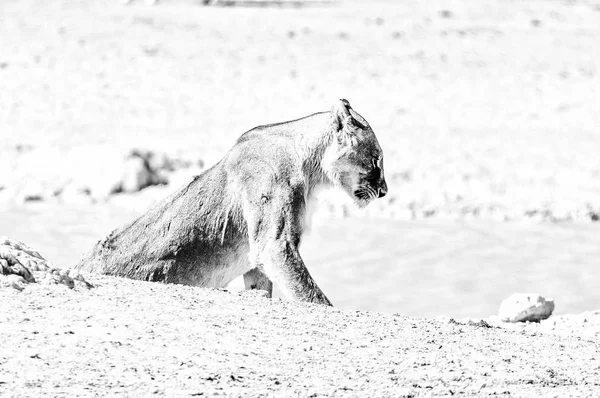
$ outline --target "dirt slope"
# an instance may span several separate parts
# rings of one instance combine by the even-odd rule
[[[88,280],[97,285],[94,289],[77,291],[61,286],[30,285],[21,293],[8,289],[0,289],[0,320],[3,342],[0,348],[0,395],[11,397],[56,396],[340,396],[349,397],[466,395],[559,396],[592,396],[600,394],[600,347],[596,339],[540,333],[531,328],[512,330],[413,318],[369,312],[355,312],[267,299],[253,293],[234,293],[172,285],[155,284],[108,277],[89,276]]]

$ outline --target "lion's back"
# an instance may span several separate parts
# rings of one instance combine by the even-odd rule
[[[224,160],[224,164],[230,180],[236,182],[232,188],[237,189],[243,188],[255,193],[271,191],[277,186],[286,185],[291,181],[296,181],[302,177],[302,161],[299,157],[295,142],[288,131],[282,126],[277,125],[273,127],[259,127],[247,132],[238,139],[236,143],[230,150]]]

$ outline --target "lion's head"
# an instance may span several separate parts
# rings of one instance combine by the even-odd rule
[[[366,120],[352,109],[348,101],[343,99],[336,102],[332,108],[331,112],[333,120],[333,134],[330,144],[325,150],[321,166],[327,176],[333,184],[339,186],[350,195],[359,207],[364,207],[373,200],[385,196],[387,192],[387,185],[384,177],[383,156],[382,150],[373,131]]]

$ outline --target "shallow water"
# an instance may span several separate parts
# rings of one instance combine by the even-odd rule
[[[556,300],[556,313],[571,313],[600,308],[600,291],[599,287],[600,231],[597,224],[537,224],[436,221],[405,222],[362,218],[315,222],[312,234],[303,241],[302,254],[312,274],[335,305],[342,308],[392,312],[421,317],[444,315],[456,317],[471,316],[487,316],[495,313],[501,301],[513,292],[536,292]],[[0,233],[26,242],[49,260],[60,266],[71,266],[99,239],[143,210],[128,210],[112,205],[75,206],[36,204],[0,209]],[[240,288],[241,282],[232,283],[233,288]]]

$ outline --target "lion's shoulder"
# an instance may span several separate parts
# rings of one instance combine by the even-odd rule
[[[253,195],[266,192],[277,192],[286,193],[294,197],[301,191],[305,192],[310,183],[310,176],[307,176],[306,164],[319,164],[319,160],[314,153],[307,153],[306,149],[311,143],[309,137],[314,137],[313,132],[325,131],[331,118],[328,112],[320,112],[302,118],[280,123],[262,125],[245,132],[235,143],[223,159],[221,167],[225,169],[231,184],[230,188],[237,192],[241,189]]]

